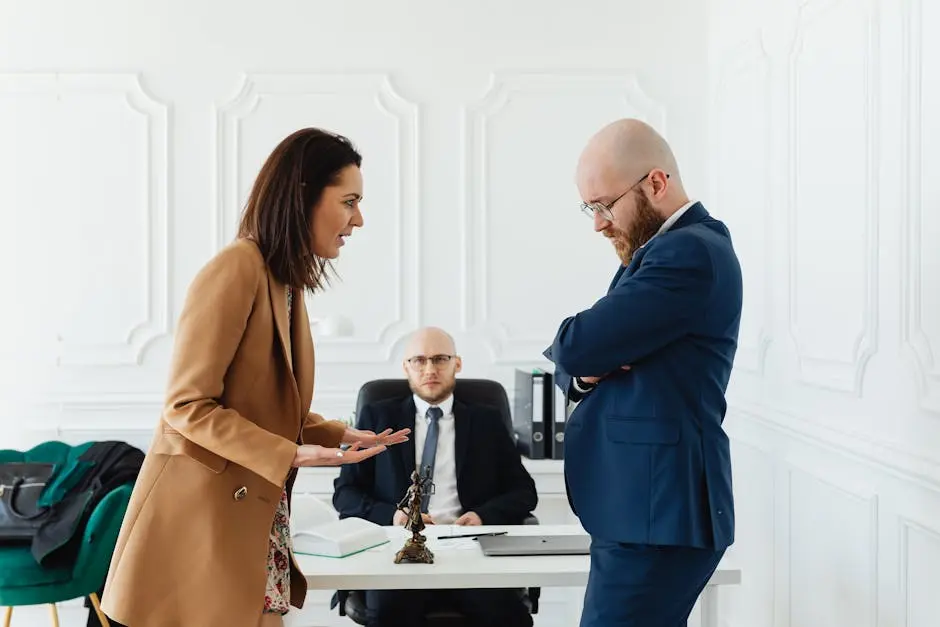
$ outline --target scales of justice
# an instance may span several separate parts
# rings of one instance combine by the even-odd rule
[[[426,546],[426,537],[420,533],[426,526],[422,517],[421,507],[424,497],[434,493],[434,485],[431,478],[431,467],[426,465],[421,474],[417,469],[411,475],[412,483],[405,495],[396,507],[408,516],[404,528],[412,532],[412,536],[406,540],[405,544],[396,554],[394,563],[433,563],[434,559],[433,553]]]

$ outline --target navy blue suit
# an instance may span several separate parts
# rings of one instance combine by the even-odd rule
[[[668,231],[659,234],[636,252],[629,266],[619,268],[607,294],[588,309],[564,320],[545,355],[556,364],[556,381],[570,398],[580,401],[570,418],[565,433],[565,475],[570,504],[593,540],[591,573],[581,625],[668,627],[683,626],[693,603],[735,535],[729,440],[722,426],[726,410],[725,394],[735,357],[742,303],[742,273],[727,228],[695,202]],[[609,375],[581,398],[570,378]]]
[[[458,497],[464,512],[473,511],[479,515],[484,525],[521,524],[537,504],[537,493],[533,479],[525,469],[509,432],[497,411],[484,406],[464,404],[455,399],[453,403],[455,458]],[[462,590],[367,591],[368,619],[370,627],[390,626],[407,627],[422,625],[425,610],[445,599],[455,605],[477,625],[532,626],[532,620],[517,591],[512,589],[468,589]],[[356,464],[344,465],[334,483],[333,505],[342,517],[361,517],[381,525],[391,525],[396,506],[411,484],[411,474],[416,468],[414,439],[410,439],[384,453]],[[403,428],[415,429],[416,406],[412,396],[373,403],[362,408],[356,427],[378,433],[390,428],[396,431]]]

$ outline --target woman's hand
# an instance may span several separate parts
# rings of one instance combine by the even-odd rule
[[[359,442],[365,447],[383,446],[387,447],[407,441],[410,433],[412,429],[407,428],[394,432],[389,428],[378,434],[367,430],[361,430],[350,427],[347,427],[343,439],[343,443],[348,443]]]
[[[385,451],[386,447],[381,445],[363,449],[359,449],[359,441],[346,450],[323,447],[316,445],[301,445],[297,447],[292,467],[324,466],[336,466],[346,464],[358,463]]]

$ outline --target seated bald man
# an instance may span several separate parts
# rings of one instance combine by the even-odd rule
[[[496,410],[483,406],[468,405],[454,399],[453,392],[462,364],[450,335],[438,328],[425,328],[414,333],[408,344],[402,366],[413,394],[404,397],[377,402],[362,407],[357,427],[379,433],[390,427],[396,431],[406,426],[413,431],[411,439],[386,455],[343,467],[335,481],[333,503],[341,517],[361,517],[382,525],[403,525],[407,517],[395,508],[411,484],[411,475],[418,465],[432,465],[435,491],[430,497],[427,513],[423,514],[426,524],[491,525],[521,524],[538,503],[534,482],[522,464],[509,431]],[[456,590],[404,590],[367,591],[366,597],[368,627],[423,627],[424,616],[431,605],[447,599],[471,620],[472,625],[531,626],[533,622],[516,589],[464,589]]]
[[[579,160],[575,177],[586,214],[611,243],[620,261],[607,293],[587,309],[563,320],[546,355],[556,364],[555,379],[571,400],[580,401],[570,416],[565,431],[565,479],[571,506],[592,538],[590,571],[580,627],[678,627],[685,624],[694,604],[734,537],[734,511],[729,440],[722,426],[726,407],[725,395],[736,350],[742,303],[742,275],[727,227],[686,194],[675,158],[665,139],[644,122],[628,118],[606,126],[589,141]]]

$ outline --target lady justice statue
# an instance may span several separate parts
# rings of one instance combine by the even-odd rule
[[[417,469],[411,475],[412,483],[402,500],[397,505],[397,509],[408,515],[404,528],[412,532],[412,537],[407,539],[402,549],[397,552],[394,561],[396,563],[433,563],[433,554],[426,546],[426,537],[420,533],[425,527],[422,515],[422,503],[425,497],[434,493],[434,485],[431,479],[429,466],[428,465],[420,475]]]

